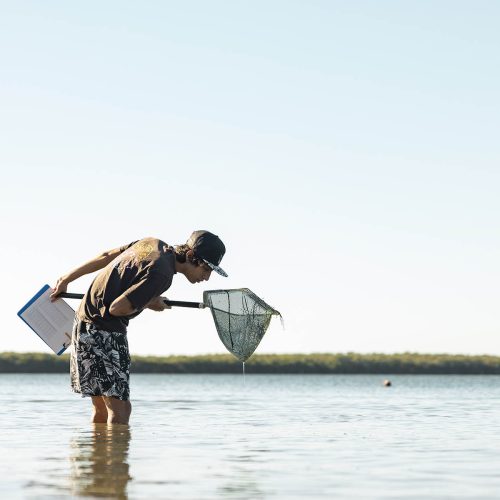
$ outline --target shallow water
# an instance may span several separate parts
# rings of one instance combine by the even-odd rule
[[[1,498],[48,498],[81,497],[189,499],[331,498],[404,499],[441,498],[498,498],[500,494],[500,376],[393,376],[391,388],[382,387],[383,376],[294,375],[268,376],[247,374],[244,382],[242,375],[132,375],[133,411],[130,428],[89,424],[90,402],[70,392],[66,375],[0,375],[0,469],[2,473]]]

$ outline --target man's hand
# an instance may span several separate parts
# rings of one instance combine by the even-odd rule
[[[63,277],[58,279],[51,295],[50,294],[50,298],[52,302],[58,299],[57,295],[59,295],[59,294],[67,291],[68,283],[67,279]]]
[[[166,309],[171,309],[171,306],[166,305],[164,301],[164,300],[168,298],[164,297],[161,297],[161,296],[155,298],[148,303],[145,307],[154,311],[162,311]]]

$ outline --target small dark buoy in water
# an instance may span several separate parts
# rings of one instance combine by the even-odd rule
[[[383,381],[383,385],[386,387],[390,387],[392,384],[390,380],[386,379]]]

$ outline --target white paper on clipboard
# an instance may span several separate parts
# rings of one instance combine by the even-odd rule
[[[18,312],[18,316],[58,355],[61,355],[71,343],[71,335],[75,315],[75,311],[61,298],[51,303],[50,296],[53,290],[46,284],[29,302]]]

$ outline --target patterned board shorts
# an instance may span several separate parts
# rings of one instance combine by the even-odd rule
[[[70,364],[71,382],[72,390],[85,396],[104,396],[113,397],[123,400],[129,400],[130,391],[129,387],[130,357],[128,346],[127,335],[123,333],[107,331],[98,329],[96,325],[84,322],[76,318],[73,329]]]

